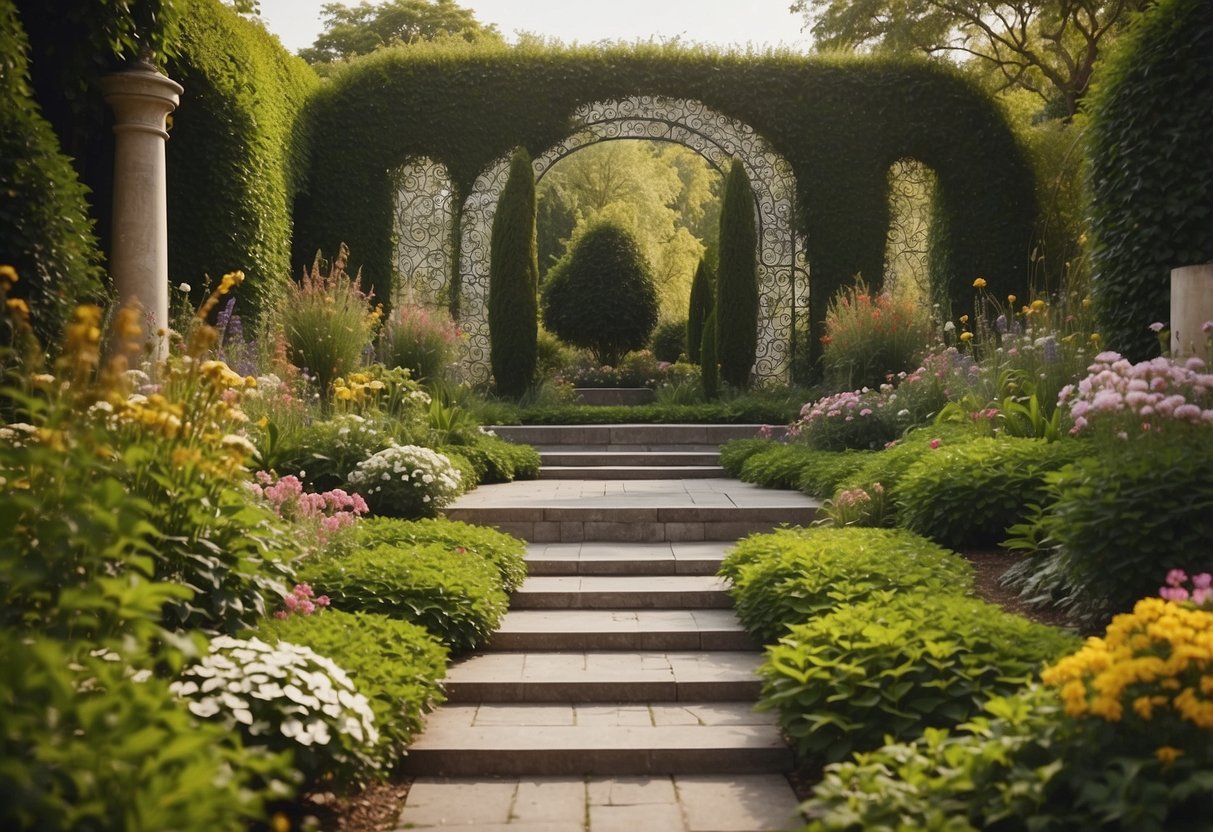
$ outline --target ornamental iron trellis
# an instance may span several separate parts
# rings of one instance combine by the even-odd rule
[[[669,141],[691,148],[722,173],[732,157],[742,161],[754,189],[757,232],[756,260],[760,288],[757,354],[753,374],[759,380],[787,381],[793,352],[797,305],[807,303],[808,269],[804,246],[795,233],[795,183],[790,164],[749,126],[713,111],[698,101],[642,96],[581,106],[573,115],[574,133],[533,160],[537,182],[562,158],[598,141],[629,139]],[[496,160],[477,178],[459,213],[459,291],[460,327],[466,337],[463,369],[469,381],[484,382],[490,374],[487,304],[492,219],[508,173],[509,155]],[[412,231],[410,225],[420,219],[412,206],[421,205],[415,195],[396,196],[397,278],[432,272],[431,264],[451,264],[452,244],[431,232],[452,221],[454,214],[448,181],[445,200],[433,199],[434,208],[443,212],[443,221],[421,220],[422,231]],[[409,181],[421,186],[436,181],[434,174],[415,173]],[[415,165],[438,167],[426,160],[418,160]]]
[[[412,160],[395,172],[396,186],[393,229],[394,235],[392,298],[393,307],[403,304],[437,307],[449,307],[451,277],[454,272],[454,231],[456,227],[456,209],[453,185],[446,166],[423,157]]]

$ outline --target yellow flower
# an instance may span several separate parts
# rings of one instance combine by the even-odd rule
[[[961,315],[959,319],[961,323],[966,324],[968,323],[969,319],[969,315],[965,314]]]
[[[1017,296],[1013,294],[1009,294],[1007,297],[1008,304],[1012,305],[1017,301]]]
[[[972,340],[973,336],[973,332],[966,331],[961,333],[959,337],[961,341],[966,343]]]
[[[8,309],[16,314],[24,320],[28,321],[30,314],[29,308],[25,300],[19,298],[7,299],[5,304]]]
[[[10,265],[0,265],[0,291],[6,291],[19,280],[16,270]]]
[[[1089,308],[1092,304],[1092,300],[1089,296],[1082,299],[1081,304],[1083,308]]]
[[[979,289],[987,287],[987,281],[981,277],[977,277],[973,282],[973,287]]]
[[[1170,765],[1183,754],[1182,750],[1169,746],[1161,746],[1155,750],[1155,755],[1158,760],[1165,765]]]
[[[1097,347],[1101,342],[1101,337],[1099,333],[1092,333],[1090,337],[1090,341]]]
[[[1044,310],[1046,306],[1045,302],[1041,299],[1037,299],[1031,302],[1031,309],[1035,312],[1040,312]]]

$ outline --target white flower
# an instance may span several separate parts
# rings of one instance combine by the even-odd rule
[[[187,293],[191,291],[191,287],[188,283],[182,282],[177,287],[178,290],[184,293]]]

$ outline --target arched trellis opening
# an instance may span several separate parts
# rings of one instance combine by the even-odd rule
[[[794,351],[796,309],[807,300],[807,261],[803,244],[796,234],[795,180],[789,163],[749,126],[714,111],[697,101],[647,96],[586,104],[573,113],[574,132],[534,160],[535,177],[540,180],[559,160],[591,144],[608,140],[637,139],[675,142],[694,150],[721,172],[733,157],[743,162],[754,190],[758,239],[756,254],[760,287],[758,350],[753,374],[760,380],[787,380]],[[458,304],[461,328],[468,339],[463,367],[471,381],[486,381],[490,373],[487,300],[492,220],[508,169],[508,157],[501,157],[476,179],[458,214]],[[397,279],[433,271],[427,264],[450,262],[455,249],[428,232],[442,223],[420,222],[421,230],[408,227],[418,197],[399,193],[395,220]],[[437,180],[410,168],[402,173],[414,186]],[[431,201],[438,210],[443,202]]]

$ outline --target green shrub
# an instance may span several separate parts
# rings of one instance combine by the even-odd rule
[[[715,303],[716,347],[723,380],[737,389],[748,387],[757,349],[757,330],[759,302],[756,255],[757,234],[752,186],[741,160],[733,160],[721,201],[719,244],[719,260]]]
[[[717,338],[717,311],[714,305],[705,322],[700,350],[701,380],[705,398],[710,402],[719,396],[720,380],[720,367],[718,361]]]
[[[475,483],[468,483],[469,472],[474,477],[474,467],[467,473],[463,472],[450,457],[423,446],[394,444],[358,463],[348,477],[349,485],[363,496],[373,512],[381,515],[416,519],[433,515]],[[471,466],[466,459],[458,460]]]
[[[0,4],[0,107],[0,182],[5,183],[0,198],[0,239],[5,240],[0,265],[14,267],[21,280],[11,289],[10,298],[25,300],[30,308],[36,333],[44,343],[54,343],[75,304],[99,296],[102,288],[99,250],[87,212],[86,189],[81,185],[69,159],[61,152],[58,139],[31,96],[27,59],[28,43],[13,3]],[[8,333],[1,333],[0,344],[9,343]]]
[[[899,524],[953,549],[995,545],[1005,540],[1007,528],[1024,520],[1030,506],[1043,500],[1046,475],[1077,459],[1084,445],[1074,441],[1047,443],[1039,440],[1010,438],[980,438],[961,445],[944,445],[923,456],[903,474],[895,489]]]
[[[327,559],[304,565],[299,577],[328,595],[336,609],[377,613],[403,619],[423,626],[454,652],[470,650],[488,639],[504,615],[508,602],[497,571],[481,557],[462,552],[447,543],[424,543],[416,545],[382,545],[358,551],[347,557]]]
[[[299,431],[282,439],[282,444],[278,451],[278,473],[298,476],[301,481],[319,491],[345,486],[350,475],[361,461],[388,447],[395,441],[408,441],[410,437],[396,435],[391,425],[380,419],[370,419],[354,414],[348,414],[313,422]]]
[[[1213,154],[1209,153],[1209,136],[1213,134],[1213,69],[1206,57],[1213,51],[1213,17],[1205,0],[1165,0],[1147,11],[1103,59],[1087,101],[1090,117],[1087,148],[1091,197],[1092,293],[1107,345],[1138,360],[1158,352],[1158,340],[1147,328],[1154,321],[1167,322],[1170,313],[1169,272],[1174,267],[1207,263],[1213,258]]]
[[[862,451],[826,452],[817,450],[812,457],[812,463],[801,470],[801,474],[795,485],[798,490],[810,496],[820,497],[833,495],[844,480],[854,476],[867,465],[874,452]]]
[[[738,478],[744,482],[757,484],[765,488],[786,489],[793,489],[799,480],[803,469],[812,463],[816,451],[802,444],[791,444],[777,443],[748,457],[742,466]]]
[[[1213,440],[1183,433],[1174,438],[1158,436],[1113,444],[1049,476],[1038,503],[1042,508],[1012,530],[1011,547],[1036,553],[1008,575],[1031,597],[1059,604],[1088,629],[1102,624],[1112,615],[1128,611],[1137,599],[1156,593],[1165,571],[1177,567],[1193,574],[1209,569],[1209,540],[1213,538],[1213,473],[1207,463],[1213,453]]]
[[[633,423],[664,424],[695,423],[724,424],[786,424],[799,407],[795,399],[782,396],[758,396],[751,393],[743,397],[732,398],[726,401],[704,402],[693,404],[660,404],[629,406],[605,406],[564,404],[534,406],[511,411],[508,420],[489,420],[501,423],[564,425],[573,424],[610,424]]]
[[[895,490],[905,472],[923,456],[935,450],[932,446],[947,447],[966,443],[980,436],[967,426],[937,425],[911,430],[893,445],[875,453],[864,455],[860,460],[859,467],[851,474],[844,477],[837,485],[838,489],[869,488],[878,482],[887,490]]]
[[[550,271],[542,291],[543,321],[546,328],[567,342],[590,350],[600,365],[615,366],[627,351],[643,348],[657,323],[658,301],[651,268],[632,233],[625,226],[603,219],[588,227],[567,253]]]
[[[840,451],[848,449],[873,450],[882,448],[897,437],[901,429],[893,407],[884,393],[866,389],[861,391],[845,391],[816,400],[802,409],[801,418],[795,429],[802,441],[819,450]]]
[[[375,758],[388,770],[397,763],[414,737],[422,730],[422,716],[443,702],[444,698],[441,681],[445,674],[447,651],[423,627],[382,615],[367,613],[348,613],[331,609],[316,615],[293,615],[280,620],[270,620],[259,634],[272,645],[282,641],[309,647],[318,654],[333,658],[348,675],[359,693],[368,698],[381,740],[374,750]]]
[[[362,363],[364,353],[371,343],[379,313],[369,308],[370,297],[359,289],[360,276],[350,277],[344,269],[349,250],[343,244],[327,275],[321,273],[321,254],[317,253],[311,272],[305,271],[301,282],[291,286],[277,310],[281,319],[290,360],[305,372],[316,385],[322,399],[328,401],[335,380],[351,373]]]
[[[404,305],[394,309],[380,331],[378,350],[379,356],[386,366],[407,368],[412,378],[419,381],[437,379],[442,379],[454,361],[459,335],[455,325],[445,314],[417,306]]]
[[[708,317],[714,305],[713,292],[715,278],[706,259],[701,259],[697,267],[691,286],[685,336],[687,359],[691,364],[699,364],[704,330]]]
[[[687,343],[686,339],[687,325],[686,321],[666,321],[658,324],[652,335],[651,350],[656,361],[672,363],[677,362],[681,356],[687,352]]]
[[[541,465],[540,454],[530,445],[515,444],[488,434],[479,434],[471,444],[453,446],[457,452],[483,467],[483,472],[479,478],[480,484],[488,484],[510,482],[516,480],[532,480],[538,478]]]
[[[518,148],[511,159],[509,177],[498,201],[491,231],[488,312],[491,345],[490,358],[498,394],[513,398],[521,396],[531,385],[537,364],[538,282],[536,231],[536,197],[534,176],[530,157],[524,148]]]
[[[7,630],[0,631],[0,746],[4,762],[0,767],[0,825],[7,829],[148,831],[172,829],[247,830],[251,822],[265,819],[265,799],[290,796],[295,778],[288,755],[270,755],[255,747],[241,747],[239,738],[217,725],[197,721],[170,693],[168,682],[130,664],[129,643],[121,648],[126,655],[89,643],[62,642]]]
[[[827,616],[791,627],[779,644],[768,647],[767,658],[760,672],[765,681],[759,708],[777,710],[781,728],[801,757],[837,762],[853,751],[879,747],[886,736],[895,740],[911,738],[927,728],[956,725],[976,715],[985,699],[1012,692],[1034,678],[1043,663],[1077,647],[1078,639],[977,600],[948,594],[896,593],[864,604],[843,606]]]
[[[888,598],[892,592],[912,590],[938,594],[961,593],[971,590],[973,570],[964,559],[904,530],[819,527],[805,530],[788,529],[745,538],[725,558],[720,572],[733,580],[732,593],[739,618],[752,635],[770,644],[786,633],[789,626],[806,623],[845,604],[857,604],[872,598]]]
[[[888,292],[872,293],[860,277],[853,286],[841,289],[831,300],[826,316],[826,339],[822,357],[827,383],[836,389],[878,388],[899,373],[912,371],[919,366],[918,360],[931,338],[931,322],[923,306],[906,299],[895,299]]]
[[[735,478],[739,477],[745,462],[752,456],[769,450],[776,444],[775,440],[765,438],[756,437],[730,440],[721,446],[719,452],[719,463],[728,477]]]
[[[527,574],[525,559],[526,545],[522,540],[492,528],[439,518],[412,521],[384,518],[369,518],[357,524],[357,540],[362,547],[372,548],[383,545],[399,547],[441,543],[462,556],[481,558],[499,572],[502,587],[507,593],[515,591],[521,585]]]

